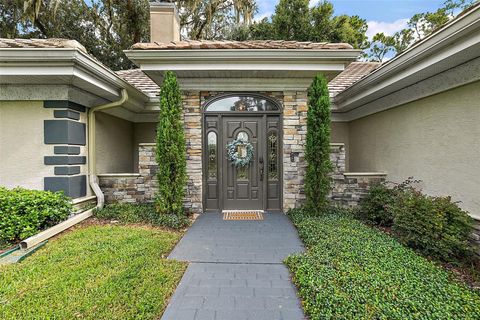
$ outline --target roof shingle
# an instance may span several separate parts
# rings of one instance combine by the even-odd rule
[[[378,62],[352,62],[347,68],[328,83],[330,94],[332,97],[343,91],[366,76],[379,67],[382,64]]]
[[[0,38],[0,49],[9,48],[56,48],[65,48],[78,49],[86,53],[87,53],[85,47],[75,40],[65,39],[60,38],[38,39],[14,39]]]
[[[137,43],[132,46],[131,49],[138,50],[175,50],[214,49],[275,49],[310,50],[332,50],[353,49],[353,47],[346,43],[326,43],[304,42],[293,41],[273,40],[232,41],[192,40],[187,40],[185,41],[176,41],[165,43],[160,42],[144,43]]]

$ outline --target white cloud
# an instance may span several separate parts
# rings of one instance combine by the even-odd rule
[[[369,39],[372,39],[375,34],[381,32],[382,32],[387,35],[392,35],[396,32],[401,30],[402,29],[407,28],[407,23],[409,19],[399,19],[393,22],[373,21],[369,21],[367,22],[368,26],[368,29],[366,33]]]

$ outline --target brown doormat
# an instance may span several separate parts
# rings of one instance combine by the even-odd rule
[[[236,210],[224,210],[223,213],[223,220],[263,220],[263,211],[261,210],[246,210],[242,211]]]

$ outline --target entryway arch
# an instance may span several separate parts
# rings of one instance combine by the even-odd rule
[[[259,210],[282,210],[282,144],[281,140],[282,124],[282,107],[281,103],[266,95],[257,93],[230,93],[216,96],[210,99],[202,106],[203,120],[202,140],[203,144],[202,164],[203,170],[203,203],[206,211],[215,211],[236,209],[241,210],[255,209]],[[243,149],[246,144],[253,150],[251,159],[246,166],[236,165],[229,159],[227,147],[228,143],[232,151],[243,153],[250,159]],[[238,138],[247,142],[238,144],[242,149],[235,149],[232,145]]]

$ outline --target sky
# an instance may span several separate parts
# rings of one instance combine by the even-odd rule
[[[369,28],[367,32],[367,36],[371,37],[378,32],[383,32],[390,35],[406,27],[406,23],[414,14],[429,11],[435,11],[443,4],[444,0],[328,0],[334,5],[335,15],[347,14],[348,15],[357,15],[367,20]],[[280,0],[257,0],[259,11],[255,18],[260,19],[264,17],[269,17],[275,10],[275,6]],[[319,0],[310,0],[310,4],[313,5]]]

